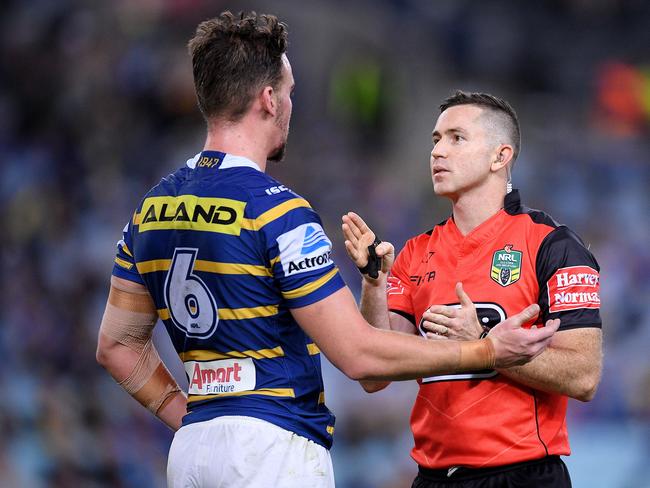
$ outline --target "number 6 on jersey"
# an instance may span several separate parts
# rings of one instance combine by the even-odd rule
[[[189,337],[206,338],[213,334],[218,324],[218,317],[216,301],[204,281],[199,278],[193,271],[198,249],[194,248],[175,248],[171,265],[166,278],[164,292],[165,302],[169,310],[171,321]]]

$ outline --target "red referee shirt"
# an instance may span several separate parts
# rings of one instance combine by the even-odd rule
[[[540,303],[541,311],[538,322],[543,323],[550,318],[561,318],[561,330],[582,327],[601,327],[599,291],[599,265],[577,235],[542,212],[521,206],[518,191],[506,195],[505,207],[466,236],[462,235],[451,217],[426,233],[410,239],[397,257],[389,278],[388,300],[390,310],[406,317],[417,326],[425,309],[434,304],[458,305],[454,284],[460,281],[476,305],[479,321],[491,327],[534,302]],[[448,468],[454,466],[480,467],[497,466],[554,455],[570,453],[566,424],[567,396],[538,391],[509,379],[495,371],[479,371],[472,373],[437,376],[418,380],[421,387],[410,418],[415,442],[411,455],[419,465],[430,468]]]

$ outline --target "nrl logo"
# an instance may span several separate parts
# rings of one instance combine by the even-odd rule
[[[491,271],[491,277],[495,282],[504,287],[509,285],[519,280],[521,272],[521,264],[522,252],[512,249],[513,246],[509,244],[505,246],[503,250],[496,251],[493,256]]]

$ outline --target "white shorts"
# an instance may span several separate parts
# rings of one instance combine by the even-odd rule
[[[329,451],[319,444],[265,421],[245,416],[225,416],[184,426],[176,432],[170,449],[167,470],[168,488],[334,488],[333,470]]]

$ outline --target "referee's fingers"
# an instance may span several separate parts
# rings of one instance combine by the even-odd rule
[[[350,232],[356,239],[360,239],[362,235],[362,231],[359,228],[358,224],[351,219],[348,215],[344,215],[342,219],[344,223],[348,228]]]
[[[453,325],[453,320],[443,315],[429,312],[426,312],[423,314],[424,324],[430,323],[435,325],[436,324],[444,326],[448,328]]]
[[[348,216],[352,222],[356,225],[361,232],[361,233],[372,232],[371,230],[362,218],[357,214],[353,212],[348,212]],[[373,235],[373,239],[374,241],[374,237]]]
[[[450,318],[456,318],[458,309],[449,306],[443,305],[432,305],[428,310],[428,312],[443,315]]]
[[[342,225],[342,230],[345,239],[350,241],[350,242],[356,246],[358,242],[358,239],[352,231],[349,224],[344,222]]]
[[[367,253],[363,256],[357,249],[350,241],[346,240],[344,244],[348,255],[358,267],[364,267],[368,262],[368,257]]]

